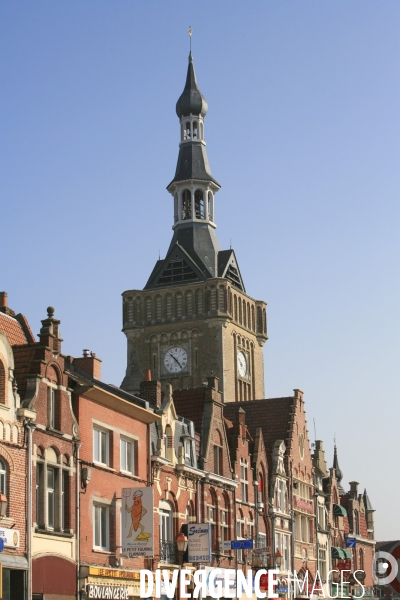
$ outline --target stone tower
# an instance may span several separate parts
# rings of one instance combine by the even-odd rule
[[[263,346],[267,338],[266,315],[266,304],[247,295],[233,248],[221,251],[216,234],[215,211],[215,195],[221,186],[212,176],[207,156],[204,132],[204,120],[209,106],[198,88],[191,52],[185,87],[176,105],[176,111],[180,124],[180,146],[175,176],[167,187],[173,198],[174,206],[173,238],[165,258],[157,261],[144,290],[130,290],[123,293],[123,330],[127,337],[127,371],[121,387],[130,392],[138,392],[146,371],[150,369],[153,377],[169,383],[176,389],[202,387],[210,375],[219,377],[219,386],[225,402],[264,398]]]

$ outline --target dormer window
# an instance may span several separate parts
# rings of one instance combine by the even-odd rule
[[[203,191],[201,190],[196,190],[195,195],[195,215],[197,219],[203,219],[205,218],[204,205],[204,198]]]

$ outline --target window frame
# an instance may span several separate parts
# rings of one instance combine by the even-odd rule
[[[97,425],[93,425],[93,462],[99,465],[110,467],[110,431],[102,427]],[[103,453],[102,452],[101,444],[96,447],[96,433],[105,434],[105,445],[106,463],[99,459],[103,457],[99,455]],[[99,460],[96,457],[96,450],[98,453],[100,449],[100,453],[98,454]],[[100,443],[100,435],[98,440]]]
[[[120,436],[120,468],[121,472],[127,473],[131,475],[137,475],[135,467],[136,462],[135,449],[135,440],[131,438],[124,436]],[[123,467],[123,454],[122,450],[123,444],[130,445],[131,449],[130,450],[130,454],[131,470]],[[126,461],[128,456],[126,450],[124,454],[125,456]]]
[[[7,498],[7,474],[8,474],[6,462],[1,458],[0,460],[0,492],[4,494]],[[4,465],[2,469],[1,465]]]
[[[110,550],[110,516],[109,505],[102,504],[97,502],[93,502],[93,549],[96,550],[106,551],[106,552]],[[97,524],[96,526],[97,517],[96,516],[100,514],[100,518],[98,523],[99,527],[99,540],[100,544],[96,544]],[[104,511],[105,519],[105,531],[103,531],[103,515],[102,511]],[[103,532],[105,535],[105,545],[102,545],[103,540]]]

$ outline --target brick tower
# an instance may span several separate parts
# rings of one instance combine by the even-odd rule
[[[174,389],[201,387],[211,374],[217,375],[224,402],[264,398],[263,346],[267,338],[265,302],[256,300],[247,295],[233,248],[221,251],[216,234],[214,199],[221,186],[212,176],[207,156],[204,134],[204,120],[209,106],[198,88],[191,52],[185,87],[176,105],[176,111],[180,124],[180,146],[175,176],[167,188],[174,200],[174,214],[173,237],[165,258],[157,262],[143,290],[130,290],[123,293],[123,330],[127,337],[127,371],[121,387],[129,392],[138,392],[146,370],[150,369],[153,377],[171,384]]]

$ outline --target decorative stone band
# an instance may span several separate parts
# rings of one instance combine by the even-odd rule
[[[303,499],[298,496],[294,496],[294,502],[296,507],[298,508],[312,513],[313,511],[313,503],[307,501]]]

